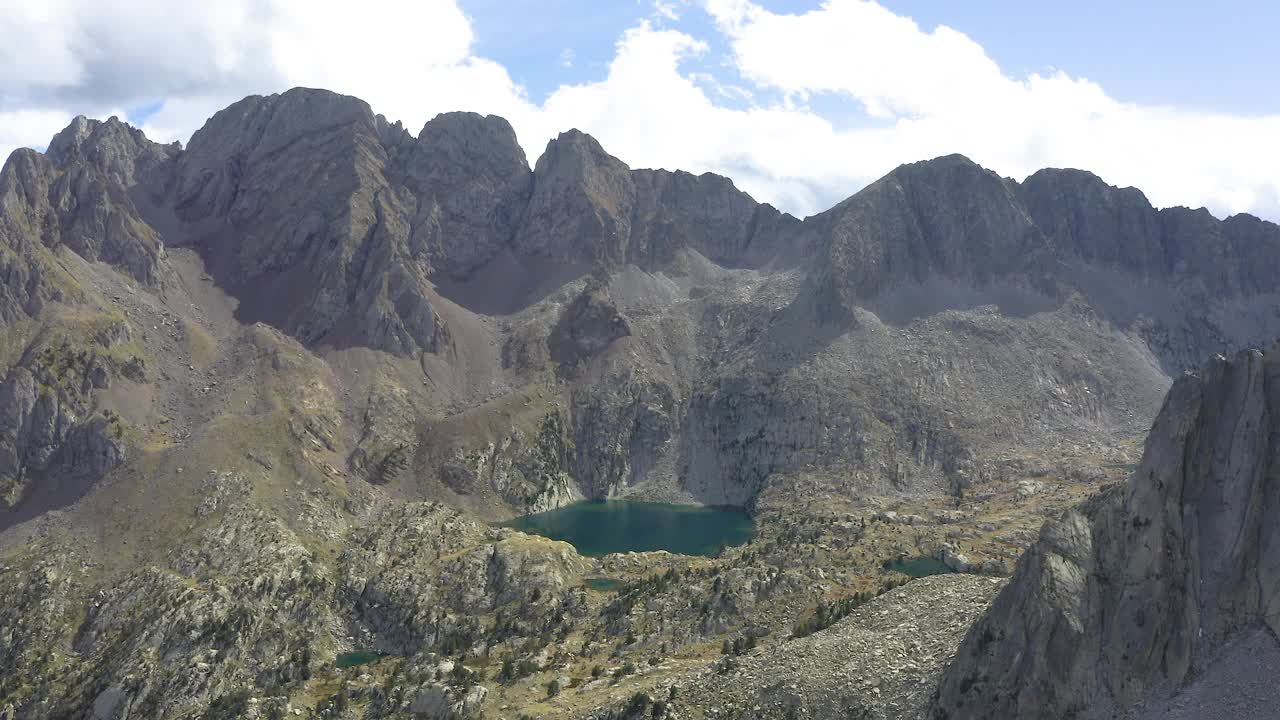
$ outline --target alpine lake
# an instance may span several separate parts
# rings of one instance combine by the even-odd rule
[[[550,511],[517,517],[503,525],[525,532],[568,542],[582,555],[594,557],[615,553],[665,550],[675,554],[713,556],[725,547],[745,544],[753,535],[753,522],[745,512],[735,509],[622,500],[580,502]]]

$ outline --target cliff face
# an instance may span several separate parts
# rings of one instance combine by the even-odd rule
[[[1014,575],[986,616],[971,629],[944,679],[935,707],[935,717],[1064,717],[1076,713],[1092,717],[1146,703],[1153,705],[1211,671],[1220,653],[1258,627],[1280,632],[1280,528],[1272,520],[1280,509],[1280,421],[1280,350],[1245,351],[1228,360],[1219,356],[1200,372],[1175,382],[1147,441],[1144,457],[1130,481],[1045,526],[1036,545],[1022,558]]]

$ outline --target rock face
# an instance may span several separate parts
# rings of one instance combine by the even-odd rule
[[[16,366],[0,384],[0,508],[16,505],[26,486],[36,479],[52,476],[65,482],[70,477],[98,479],[123,462],[126,452],[123,425],[118,417],[93,414],[92,399],[95,391],[108,387],[112,378],[122,375],[122,367],[108,355],[98,354],[108,349],[95,342],[88,348],[64,340],[59,344],[37,344],[30,347],[27,366]],[[111,343],[105,337],[100,342]]]
[[[846,326],[854,321],[856,307],[870,307],[885,320],[906,321],[943,310],[995,303],[1007,314],[1022,315],[1048,310],[1075,291],[1106,320],[1139,333],[1171,374],[1197,365],[1206,355],[1228,348],[1263,344],[1279,333],[1274,272],[1280,268],[1280,237],[1275,226],[1242,214],[1220,222],[1203,209],[1154,209],[1136,188],[1114,188],[1085,171],[1045,169],[1019,184],[981,168],[960,155],[903,166],[832,209],[803,223],[816,259],[806,292],[801,295],[821,322]],[[1246,322],[1234,321],[1236,313],[1250,317]]]
[[[1051,293],[1052,288],[1046,277],[1052,256],[1049,241],[1020,206],[1013,185],[959,155],[902,166],[844,202],[805,223],[818,233],[819,269],[814,276],[814,299],[820,320],[848,323],[852,309],[881,299],[902,305],[904,297],[893,297],[893,291],[923,287],[932,291],[912,299],[926,302],[928,294],[938,295],[933,283],[978,295]],[[899,308],[892,311],[900,316],[933,311],[951,305],[955,298],[935,297],[935,307]]]
[[[245,320],[265,320],[308,342],[366,345],[404,354],[445,351],[450,346],[447,327],[435,311],[425,287],[430,250],[424,237],[414,253],[409,243],[415,199],[393,187],[392,154],[424,162],[420,174],[424,182],[440,171],[438,159],[414,151],[413,140],[400,126],[390,126],[358,99],[317,91],[297,91],[278,96],[247,98],[216,114],[193,138],[179,160],[174,209],[217,276],[243,298],[240,313]]]
[[[1280,531],[1272,521],[1280,501],[1276,448],[1280,430],[1280,350],[1244,351],[1229,360],[1219,356],[1204,369],[1175,383],[1150,434],[1143,460],[1128,483],[1114,488],[1046,527],[986,616],[970,630],[943,682],[935,706],[934,717],[1102,717],[1160,701],[1210,672],[1219,654],[1254,628],[1269,628],[1272,654],[1280,619]]]
[[[597,283],[593,283],[565,308],[549,339],[550,357],[570,372],[581,362],[602,351],[615,340],[630,335],[630,329],[625,318],[608,296],[607,288]]]
[[[660,269],[673,261],[678,250],[689,248],[726,265],[758,264],[768,260],[781,249],[778,240],[799,223],[769,206],[758,204],[724,178],[708,174],[696,177],[684,172],[633,170],[606,153],[594,138],[573,129],[549,143],[535,169],[534,191],[515,246],[526,257],[541,257],[615,268],[630,262],[646,269]]]
[[[158,232],[145,222],[139,209],[164,192],[178,148],[149,142],[140,131],[113,118],[104,122],[79,117],[53,139],[44,155],[25,148],[15,151],[0,170],[0,308],[0,318],[7,323],[36,315],[46,302],[79,293],[74,279],[47,263],[47,253],[64,246],[89,261],[102,261],[116,266],[144,285],[155,286],[164,281],[163,246]]]
[[[1043,170],[1029,177],[1017,190],[1033,220],[1056,244],[1065,280],[1082,292],[1103,316],[1119,326],[1129,326],[1139,333],[1171,374],[1198,366],[1210,354],[1248,346],[1265,346],[1279,332],[1275,324],[1275,272],[1280,269],[1280,247],[1276,242],[1275,226],[1243,214],[1219,221],[1204,209],[1170,208],[1156,211],[1136,188],[1112,188],[1091,173],[1075,170]]]

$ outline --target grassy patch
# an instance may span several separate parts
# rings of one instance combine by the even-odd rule
[[[217,357],[217,347],[214,338],[202,327],[183,318],[182,323],[184,340],[191,364],[200,368],[208,367]]]

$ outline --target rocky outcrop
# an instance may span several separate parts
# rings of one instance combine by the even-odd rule
[[[145,221],[142,211],[165,189],[178,149],[175,145],[163,146],[146,139],[141,132],[113,118],[104,122],[78,117],[52,140],[45,155],[24,148],[14,152],[0,172],[0,205],[4,210],[0,236],[13,248],[24,248],[35,240],[52,249],[62,244],[88,260],[113,264],[146,286],[162,282],[163,243],[158,232]]]
[[[654,469],[678,431],[678,407],[674,390],[668,385],[653,378],[623,372],[609,375],[601,382],[589,388],[578,388],[573,395],[572,429],[575,452],[575,475],[585,495],[592,498],[605,498],[620,494],[627,489],[644,481]]]
[[[93,391],[107,387],[116,372],[108,359],[90,350],[64,343],[32,350],[27,366],[16,366],[0,384],[0,508],[16,504],[32,481],[51,473],[63,479],[70,477],[98,479],[123,462],[126,452],[125,428],[121,419],[115,416],[91,414]]]
[[[137,130],[113,118],[103,122],[78,117],[54,138],[44,154],[23,148],[12,153],[0,171],[0,319],[8,324],[37,315],[48,301],[76,298],[82,293],[75,278],[53,262],[50,253],[63,246],[89,260],[110,263],[145,286],[158,286],[165,281],[164,251],[160,233],[143,219],[154,197],[164,192],[178,148],[151,143]]]
[[[610,298],[606,287],[598,283],[590,283],[563,311],[549,338],[550,358],[559,364],[564,372],[571,372],[581,363],[602,351],[614,341],[632,334],[627,321]]]
[[[356,447],[348,458],[348,467],[370,482],[377,484],[388,484],[401,478],[412,464],[417,447],[416,426],[416,413],[404,388],[389,382],[377,382],[373,386],[364,409],[360,437]]]
[[[443,482],[452,490],[462,495],[472,495],[488,487],[520,513],[541,512],[563,506],[582,498],[582,494],[573,476],[573,446],[560,411],[553,411],[542,418],[534,432],[530,433],[517,427],[507,435],[476,449],[455,447],[438,471]]]
[[[566,544],[506,531],[488,531],[479,524],[439,505],[410,504],[390,514],[382,523],[356,533],[355,542],[341,557],[343,601],[349,603],[361,633],[368,636],[375,647],[400,655],[429,651],[448,653],[467,650],[485,640],[496,643],[506,633],[517,635],[547,626],[553,616],[574,611],[573,587],[590,566]],[[511,625],[492,633],[479,618],[499,610],[510,618]]]
[[[668,692],[656,693],[585,716],[597,720],[640,720],[655,715],[654,706],[662,705],[662,715],[686,717],[711,708],[729,717],[776,720],[795,718],[890,720],[921,717],[928,704],[930,688],[955,650],[969,624],[982,612],[1003,583],[998,579],[955,574],[929,576],[882,594],[823,631],[774,646],[762,653],[721,660],[715,672],[706,672]]]
[[[260,512],[235,509],[175,559],[172,568],[148,567],[130,573],[88,600],[80,580],[90,561],[77,547],[51,545],[49,559],[28,572],[5,568],[4,607],[19,607],[38,600],[46,610],[28,613],[23,623],[5,626],[7,658],[0,693],[22,719],[79,714],[90,708],[116,719],[174,717],[221,707],[225,699],[249,697],[236,691],[247,685],[273,686],[298,680],[309,674],[312,658],[332,643],[326,629],[333,588],[289,530]],[[53,655],[47,652],[50,642],[66,649]]]
[[[1280,502],[1276,451],[1280,428],[1280,352],[1248,350],[1229,360],[1219,356],[1201,371],[1175,382],[1148,439],[1143,459],[1127,484],[1115,487],[1046,526],[987,615],[970,630],[942,684],[934,711],[935,717],[1101,717],[1163,699],[1210,670],[1218,653],[1252,628],[1280,629],[1280,533],[1271,521]]]

